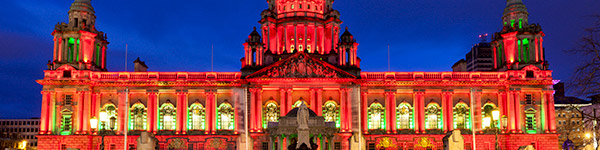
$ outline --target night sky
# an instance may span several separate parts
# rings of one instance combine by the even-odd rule
[[[254,26],[259,26],[260,12],[268,7],[265,0],[204,1],[127,0],[93,0],[92,4],[96,12],[96,28],[108,34],[109,47],[107,61],[109,71],[125,71],[125,45],[129,44],[128,70],[133,71],[132,61],[139,56],[149,67],[149,71],[210,71],[210,58],[211,44],[214,44],[214,71],[239,71],[241,64],[239,60],[243,55],[243,43]],[[498,32],[501,28],[501,17],[505,4],[505,0],[459,0],[461,2],[445,0],[427,0],[423,1],[407,0],[358,0],[354,1],[338,0],[332,6],[341,12],[342,28],[347,26],[359,44],[358,55],[362,60],[361,65],[362,71],[387,71],[387,44],[391,44],[391,71],[451,71],[451,66],[468,52],[472,45],[481,41],[476,37],[480,34]],[[47,60],[52,59],[52,32],[56,23],[67,22],[69,8],[73,0],[5,0],[0,10],[0,100],[0,118],[20,118],[39,117],[41,106],[41,86],[34,81],[42,78]],[[564,81],[569,80],[575,66],[581,63],[582,59],[564,51],[576,47],[581,37],[585,35],[584,28],[590,27],[594,19],[589,16],[600,14],[600,0],[524,0],[529,12],[529,23],[540,23],[545,34],[544,44],[550,65],[550,69],[554,70],[554,78]]]

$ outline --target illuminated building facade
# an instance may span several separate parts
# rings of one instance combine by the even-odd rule
[[[537,149],[558,149],[554,109],[552,72],[545,67],[543,55],[520,56],[515,40],[522,37],[520,28],[506,26],[499,34],[503,36],[494,40],[491,45],[503,48],[494,58],[496,72],[361,72],[360,59],[357,55],[358,44],[347,28],[340,29],[339,12],[332,8],[333,0],[268,0],[268,8],[261,13],[260,27],[253,30],[244,44],[241,72],[146,72],[145,68],[132,72],[107,72],[105,66],[106,36],[95,29],[93,11],[90,0],[76,0],[69,12],[71,18],[68,24],[59,24],[53,34],[56,38],[55,56],[42,80],[36,81],[43,86],[42,111],[38,149],[58,149],[65,148],[96,149],[100,143],[97,131],[92,130],[89,119],[99,118],[99,129],[115,131],[105,139],[107,147],[119,149],[135,147],[140,132],[147,131],[155,133],[161,149],[279,149],[288,144],[295,135],[268,135],[269,122],[278,122],[280,116],[284,116],[303,102],[318,116],[324,116],[326,122],[333,123],[337,129],[333,137],[312,133],[322,149],[436,149],[442,147],[442,139],[446,132],[460,128],[465,134],[465,147],[480,149],[493,149],[495,141],[493,126],[500,130],[500,147],[504,149],[515,149],[523,145],[534,144]],[[510,19],[528,15],[521,0],[509,0],[504,17]],[[542,54],[540,30],[528,45],[532,51],[539,50]],[[81,16],[88,17],[86,29],[73,25],[84,19],[74,19]],[[83,41],[81,45],[64,45],[65,37],[67,44],[72,37],[75,41]],[[499,111],[502,117],[491,119],[493,109]],[[523,58],[537,58],[517,61],[516,57]],[[525,18],[522,26],[529,27]],[[123,135],[127,132],[127,144]],[[530,36],[530,32],[524,32],[525,36]]]

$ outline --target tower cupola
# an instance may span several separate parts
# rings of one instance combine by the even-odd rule
[[[245,52],[245,56],[242,61],[242,67],[250,67],[261,66],[263,65],[263,61],[264,45],[262,41],[261,35],[256,31],[256,27],[254,27],[253,30],[248,37],[243,45],[244,45]]]
[[[91,0],[74,0],[68,12],[69,18],[68,23],[59,23],[55,25],[55,30],[51,33],[54,37],[54,55],[53,59],[49,65],[49,69],[56,69],[63,65],[70,65],[75,68],[81,70],[106,71],[106,50],[108,44],[106,34],[96,29],[95,24],[96,17],[95,12],[91,4]]]
[[[357,48],[358,44],[351,33],[348,31],[348,27],[346,27],[345,30],[341,36],[338,44],[338,48],[339,54],[338,52],[339,64],[340,66],[355,67],[359,67],[358,64],[358,58],[356,54],[357,52]]]
[[[507,0],[507,4],[505,9],[504,10],[502,19],[503,21],[504,27],[515,28],[522,28],[528,25],[528,15],[529,15],[526,7],[523,3],[522,0]]]

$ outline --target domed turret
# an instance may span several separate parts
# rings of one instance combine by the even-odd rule
[[[70,9],[69,13],[73,11],[79,11],[86,12],[90,14],[94,14],[95,13],[93,8],[91,4],[91,0],[75,0],[72,4],[70,8]]]
[[[348,27],[346,27],[344,32],[341,36],[340,41],[342,43],[351,43],[356,42],[355,39],[354,39],[352,34],[348,31]]]
[[[248,37],[248,40],[247,38],[246,42],[251,43],[260,43],[261,41],[261,35],[256,31],[256,27],[254,27],[253,30]]]
[[[504,24],[504,26],[509,26],[512,28],[520,28],[527,25],[528,21],[528,14],[526,6],[523,4],[522,0],[507,0],[507,4],[505,9],[504,10],[502,19]]]

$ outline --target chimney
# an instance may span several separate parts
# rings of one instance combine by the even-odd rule
[[[134,64],[134,71],[137,72],[146,72],[148,67],[147,66],[144,61],[141,61],[139,57],[133,62]]]

